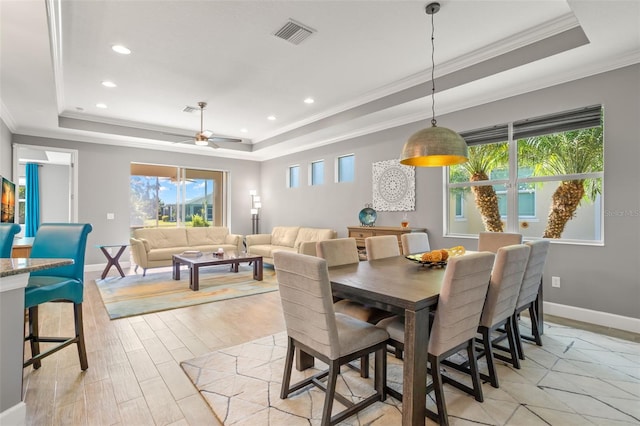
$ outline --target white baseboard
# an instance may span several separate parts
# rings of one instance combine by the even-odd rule
[[[614,314],[565,305],[548,302],[544,302],[544,313],[547,314],[588,323],[608,327],[640,334],[640,319],[622,316]]]
[[[22,401],[10,408],[1,412],[0,415],[0,425],[7,426],[21,426],[26,424],[26,404]]]

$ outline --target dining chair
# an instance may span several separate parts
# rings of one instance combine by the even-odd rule
[[[288,338],[288,344],[280,398],[285,399],[292,393],[312,384],[326,392],[322,414],[321,425],[331,425],[336,424],[377,401],[386,400],[386,343],[389,336],[386,331],[366,322],[334,311],[331,286],[326,259],[284,251],[274,252],[274,262]],[[374,383],[375,393],[356,403],[336,392],[336,384],[341,366],[375,352],[375,372]],[[295,348],[305,352],[327,364],[330,368],[294,384],[290,384]],[[332,416],[334,398],[348,408]],[[320,382],[326,377],[326,383]]]
[[[367,260],[372,260],[396,256],[400,256],[400,251],[397,238],[395,235],[383,235],[379,236],[374,236],[365,238],[365,245],[367,256]]]
[[[12,253],[12,249],[15,235],[19,233],[21,229],[20,225],[13,223],[0,223],[0,258],[10,258]]]
[[[520,244],[522,243],[522,234],[517,233],[495,232],[480,232],[478,239],[478,251],[487,251],[497,253],[498,248],[511,245]]]
[[[474,343],[488,288],[495,256],[492,252],[480,252],[450,259],[447,265],[429,337],[428,352],[429,371],[432,377],[432,382],[427,388],[427,392],[434,391],[436,402],[437,414],[427,408],[427,416],[441,425],[449,425],[443,385],[447,383],[473,396],[479,402],[484,401],[477,363]],[[442,361],[466,348],[471,374],[471,387],[441,372]],[[377,326],[385,329],[390,335],[389,343],[404,351],[404,318],[397,316],[380,321]],[[402,395],[389,388],[387,393],[402,400]]]
[[[521,287],[516,304],[516,307],[512,317],[512,324],[515,333],[518,352],[520,359],[525,360],[522,344],[522,339],[535,342],[536,345],[542,346],[541,334],[538,325],[538,315],[535,307],[542,282],[543,274],[550,243],[546,240],[538,240],[525,243],[530,247],[530,252]],[[528,309],[531,322],[532,336],[522,335],[519,329],[519,319],[520,313]]]
[[[515,368],[520,368],[514,331],[511,320],[522,283],[524,273],[529,256],[530,248],[525,243],[498,248],[493,268],[489,287],[483,309],[478,330],[482,337],[483,350],[477,357],[485,356],[489,375],[480,374],[483,379],[489,381],[493,387],[498,388],[499,384],[494,359],[497,358],[510,363]],[[492,347],[502,340],[500,335],[493,340],[494,334],[500,327],[504,327],[508,343],[509,358],[500,354],[494,354]]]
[[[89,224],[73,223],[45,223],[40,226],[34,239],[30,258],[69,258],[74,260],[73,264],[45,270],[31,272],[25,291],[25,307],[28,311],[28,335],[24,340],[30,342],[31,352],[31,358],[24,363],[24,368],[32,364],[34,369],[40,368],[42,359],[71,344],[76,344],[80,362],[81,369],[86,370],[88,366],[83,328],[82,310],[84,279],[84,265],[87,237],[93,227]],[[73,303],[75,333],[75,337],[43,337],[39,335],[38,316],[38,306],[47,302],[64,302]],[[60,344],[40,353],[40,342]]]
[[[340,238],[338,239],[324,240],[316,243],[316,253],[318,257],[325,259],[329,268],[344,265],[359,263],[359,254],[355,238]],[[334,300],[334,312],[348,315],[371,324],[375,324],[381,320],[391,316],[392,314],[384,310],[380,309],[347,299]],[[360,372],[362,377],[368,377],[369,371],[369,356],[362,358]]]
[[[406,233],[401,235],[402,253],[404,255],[406,255],[418,253],[422,253],[430,251],[430,246],[428,236],[428,234],[423,232],[413,232],[411,233]]]

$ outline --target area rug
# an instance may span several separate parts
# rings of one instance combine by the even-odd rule
[[[450,424],[518,425],[617,424],[640,424],[640,344],[568,327],[546,323],[542,347],[525,343],[526,358],[519,371],[497,361],[500,388],[494,389],[487,383],[483,384],[484,399],[482,403],[450,386],[444,386]],[[286,347],[286,333],[279,333],[241,345],[220,350],[180,363],[183,369],[222,423],[226,425],[320,425],[324,393],[314,387],[302,389],[283,400],[279,398]],[[402,404],[389,396],[385,402],[378,402],[344,421],[340,425],[401,425]],[[356,371],[343,367],[337,390],[355,402],[372,393],[372,379],[362,379]],[[388,385],[399,390],[402,386],[402,361],[388,355]],[[293,371],[292,380],[296,381],[318,371],[315,367],[304,372]],[[345,408],[337,400],[334,404],[334,413]],[[434,401],[428,395],[427,406],[434,410]],[[486,372],[486,364],[481,361],[481,369]],[[323,368],[322,364],[316,361],[316,367]],[[427,419],[427,425],[435,424]]]
[[[188,271],[182,271],[180,280],[173,280],[171,272],[148,273],[145,277],[138,275],[128,275],[123,278],[110,276],[96,281],[101,297],[111,319],[115,319],[148,313],[178,308],[274,291],[278,289],[274,269],[265,268],[263,274],[263,281],[253,281],[253,266],[240,265],[238,273],[230,272],[228,264],[200,270],[199,291],[193,291],[189,289],[189,276]]]

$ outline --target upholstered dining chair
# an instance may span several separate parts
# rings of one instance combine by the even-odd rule
[[[359,263],[359,257],[358,250],[355,238],[341,238],[337,239],[325,240],[316,243],[316,253],[318,257],[325,259],[329,268],[344,265]],[[384,310],[369,306],[347,299],[335,300],[334,307],[334,312],[348,315],[371,324],[375,324],[381,320],[391,316],[392,314]],[[369,371],[369,356],[362,358],[360,371],[363,378],[368,377]]]
[[[400,256],[400,252],[397,237],[393,235],[383,235],[381,236],[374,236],[365,238],[365,246],[367,254],[367,260],[372,260],[396,256]]]
[[[480,232],[478,239],[478,251],[488,251],[493,253],[497,253],[498,248],[511,245],[520,244],[522,243],[522,234],[517,233],[495,232]]]
[[[522,343],[522,339],[532,341],[538,346],[542,346],[541,334],[538,328],[538,315],[535,306],[542,281],[543,274],[550,243],[546,240],[538,240],[525,243],[531,248],[521,287],[516,304],[516,307],[512,317],[512,323],[516,338],[516,344],[520,359],[525,359]],[[533,336],[522,335],[519,329],[519,319],[520,313],[528,309],[531,322],[531,328]]]
[[[19,233],[21,229],[20,225],[13,223],[0,223],[0,258],[10,258],[11,256],[14,239],[15,235]]]
[[[520,368],[514,331],[511,320],[522,283],[524,273],[529,256],[530,248],[522,243],[499,248],[496,255],[495,261],[491,275],[491,279],[478,329],[484,347],[482,355],[486,356],[486,362],[489,374],[480,376],[485,380],[489,380],[493,387],[499,388],[498,378],[495,366],[494,357],[510,363],[516,368]],[[493,345],[502,340],[499,336],[493,341],[493,334],[501,327],[505,327],[508,344],[509,358],[493,352]]]
[[[274,262],[288,338],[288,345],[280,398],[285,399],[292,393],[312,384],[326,392],[322,414],[322,425],[334,425],[377,401],[386,400],[386,343],[389,336],[386,331],[366,322],[334,311],[331,287],[326,260],[316,257],[284,251],[274,252]],[[375,375],[374,379],[375,393],[356,403],[336,392],[336,383],[341,366],[375,352]],[[328,364],[329,369],[307,378],[293,385],[290,384],[295,348],[299,349]],[[334,398],[348,408],[332,416]],[[319,381],[327,377],[326,385]]]
[[[402,254],[407,255],[417,253],[421,253],[430,251],[430,246],[428,236],[428,234],[423,232],[412,232],[412,233],[401,234]]]
[[[45,223],[40,226],[34,239],[30,258],[70,258],[74,260],[73,264],[45,270],[31,272],[25,292],[25,309],[28,309],[28,325],[29,335],[24,339],[30,341],[31,353],[31,358],[24,363],[24,368],[32,364],[34,369],[40,368],[42,359],[71,344],[76,344],[80,362],[81,369],[86,370],[88,366],[84,339],[82,309],[84,282],[84,268],[87,237],[93,228],[90,224],[70,223]],[[73,303],[75,332],[75,337],[43,337],[39,335],[38,316],[38,306],[47,302],[64,302]],[[40,342],[60,344],[44,352],[40,352]]]
[[[483,394],[478,369],[474,343],[488,288],[495,256],[492,252],[482,252],[451,258],[447,265],[429,338],[428,353],[429,370],[433,381],[426,390],[435,394],[437,414],[427,409],[427,416],[441,425],[448,425],[448,418],[443,386],[445,382],[475,397],[476,401],[483,402]],[[441,370],[442,361],[466,348],[471,374],[472,387],[443,374]],[[386,329],[390,336],[389,342],[404,351],[404,321],[402,317],[393,317],[381,321],[377,326]],[[401,399],[402,395],[393,390],[388,390],[389,394]]]

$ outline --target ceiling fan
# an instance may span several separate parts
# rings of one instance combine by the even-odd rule
[[[221,147],[214,142],[242,142],[242,139],[217,136],[214,136],[212,131],[207,130],[205,131],[203,127],[203,113],[208,103],[202,101],[197,103],[200,109],[200,131],[196,134],[194,138],[178,142],[176,143],[185,143],[190,142],[196,145],[201,146],[209,146],[215,149]]]

